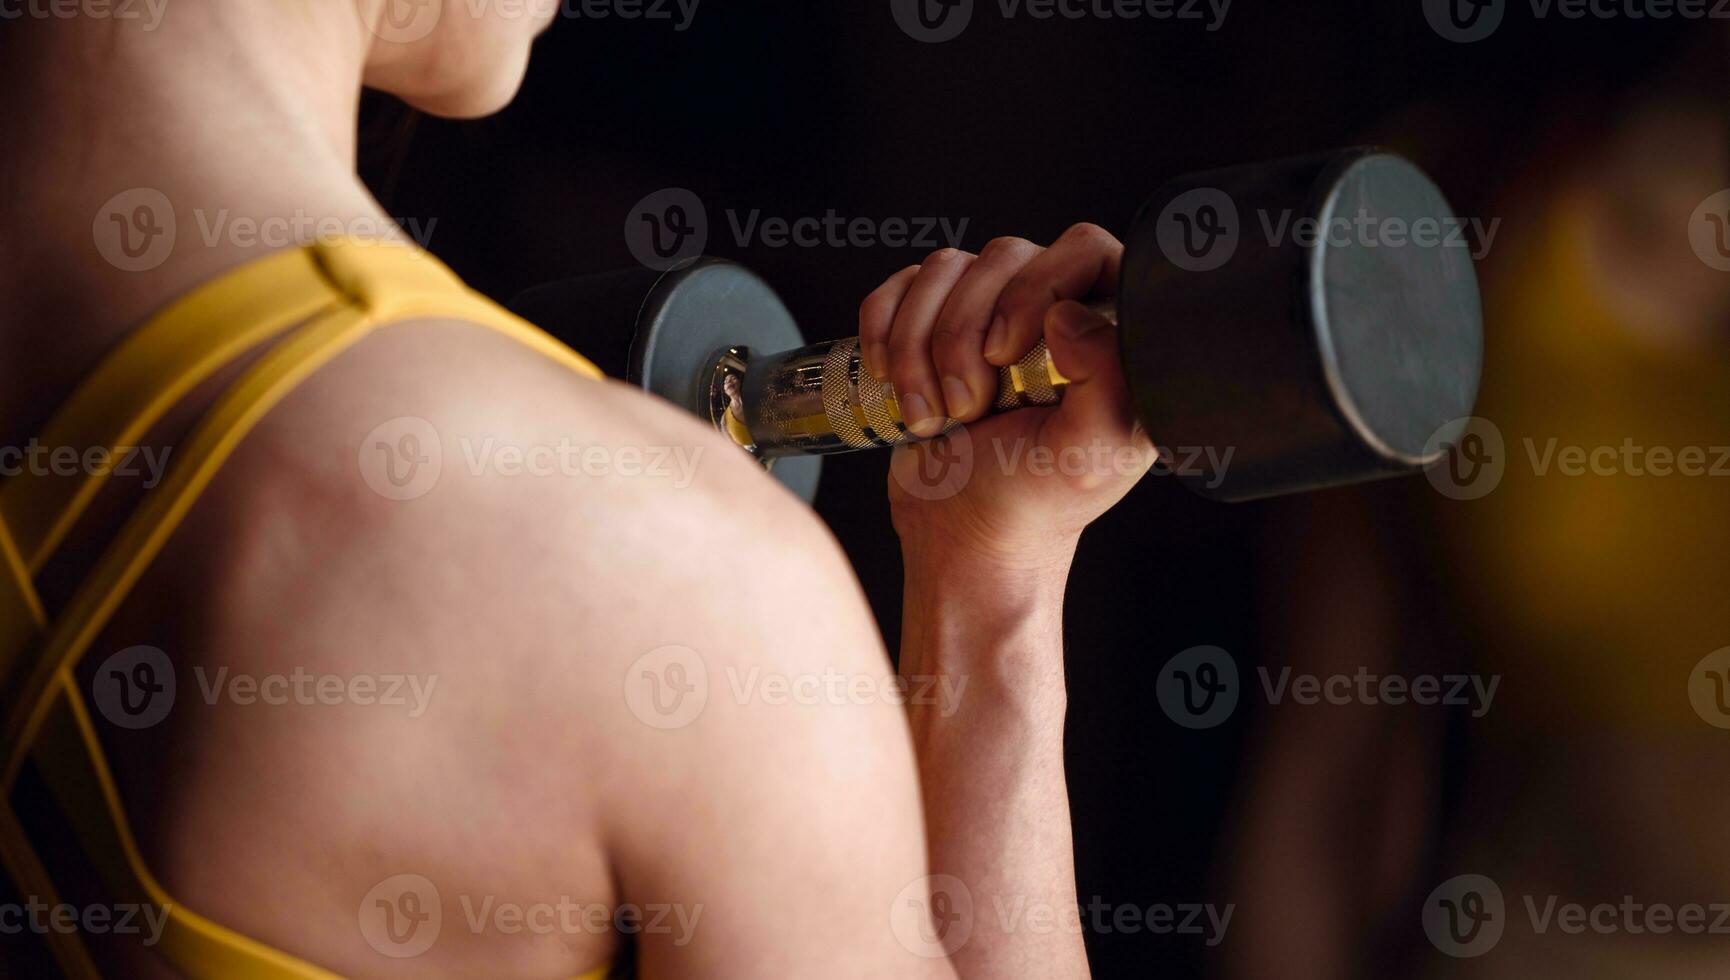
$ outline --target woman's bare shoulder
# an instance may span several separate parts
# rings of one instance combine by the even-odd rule
[[[653,893],[712,903],[709,955],[754,955],[788,941],[748,912],[766,903],[797,908],[812,954],[846,947],[869,961],[896,955],[886,930],[865,927],[924,866],[917,783],[894,673],[853,575],[821,522],[722,437],[626,385],[587,379],[471,324],[434,322],[391,328],[330,364],[271,413],[244,443],[180,533],[152,593],[198,605],[197,630],[176,653],[203,676],[299,675],[345,679],[403,677],[401,705],[286,705],[272,712],[219,699],[184,737],[173,756],[208,755],[222,765],[162,775],[157,797],[176,814],[168,840],[157,842],[166,881],[193,907],[229,905],[248,888],[329,890],[331,874],[354,893],[409,867],[455,892],[544,894],[554,883],[601,903]],[[233,923],[267,939],[304,929],[294,914]],[[239,818],[249,833],[213,858],[210,841]],[[599,959],[605,944],[582,942],[579,958]],[[725,826],[692,813],[729,813]]]

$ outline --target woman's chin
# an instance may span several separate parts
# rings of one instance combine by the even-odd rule
[[[443,72],[436,73],[436,84],[393,85],[382,79],[368,83],[398,97],[416,109],[441,118],[470,119],[485,117],[503,109],[513,100],[520,89],[527,70],[528,52],[526,45],[520,56],[474,62],[480,69],[457,77],[449,77]]]

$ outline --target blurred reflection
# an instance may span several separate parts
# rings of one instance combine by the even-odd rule
[[[1222,861],[1220,890],[1238,900],[1246,940],[1229,952],[1231,977],[1730,977],[1730,969],[1730,902],[1730,654],[1706,659],[1730,642],[1730,271],[1730,192],[1730,148],[1725,119],[1721,37],[1702,37],[1698,55],[1615,104],[1574,104],[1584,119],[1547,119],[1555,140],[1493,208],[1506,225],[1484,262],[1487,356],[1475,436],[1455,468],[1428,484],[1328,495],[1293,505],[1269,581],[1284,583],[1268,625],[1269,668],[1321,674],[1470,674],[1501,679],[1490,711],[1366,704],[1271,707],[1258,719],[1244,791]]]

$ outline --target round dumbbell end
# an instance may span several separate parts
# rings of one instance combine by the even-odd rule
[[[1128,237],[1118,292],[1124,365],[1139,416],[1174,471],[1196,491],[1222,500],[1244,500],[1410,472],[1434,461],[1453,421],[1472,413],[1483,356],[1481,306],[1469,242],[1445,199],[1423,171],[1401,158],[1377,149],[1355,150],[1186,176],[1166,186],[1147,202]]]
[[[795,320],[771,287],[740,264],[703,256],[663,272],[643,268],[566,280],[527,291],[511,303],[514,310],[593,359],[605,371],[668,400],[703,420],[709,419],[711,390],[718,354],[732,348],[744,348],[761,355],[800,347],[805,343]],[[776,458],[769,472],[808,503],[814,500],[822,465],[821,456]]]
[[[1309,298],[1325,376],[1344,418],[1370,448],[1398,467],[1419,467],[1435,461],[1443,452],[1434,436],[1444,425],[1471,413],[1478,389],[1482,356],[1481,302],[1465,226],[1457,221],[1439,189],[1414,165],[1391,154],[1375,153],[1350,161],[1334,181],[1322,207],[1320,227],[1335,231],[1319,240],[1310,257]]]

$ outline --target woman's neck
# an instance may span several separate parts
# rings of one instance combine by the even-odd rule
[[[58,400],[121,334],[185,291],[250,259],[338,226],[390,226],[353,171],[358,94],[371,36],[346,5],[249,0],[166,5],[158,23],[82,18],[22,22],[0,40],[0,90],[8,93],[14,109],[0,118],[0,144],[12,150],[0,157],[0,440],[44,399]]]

